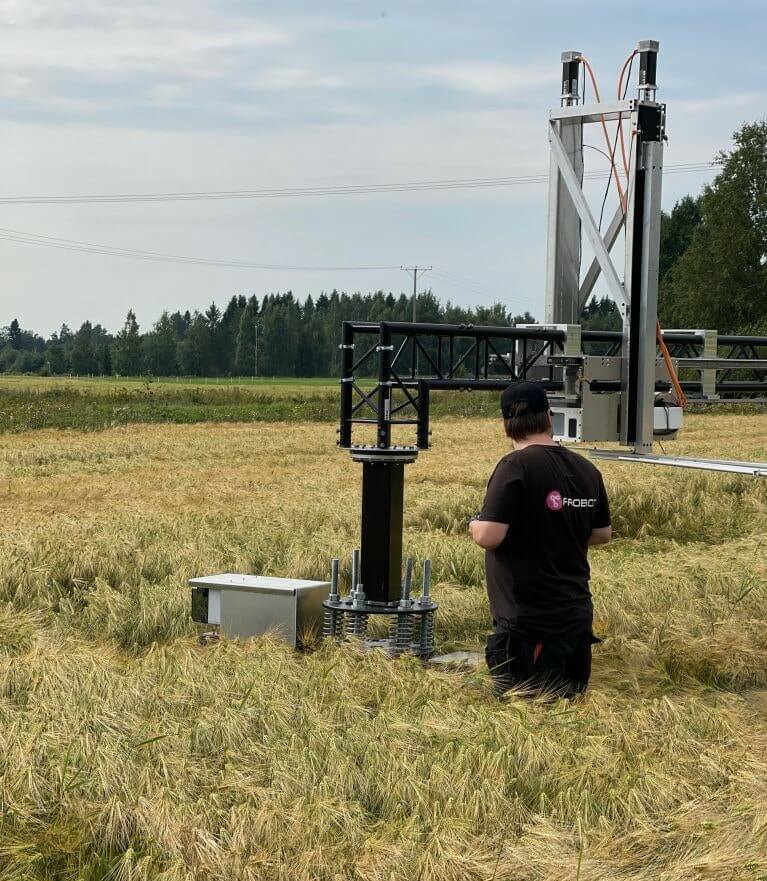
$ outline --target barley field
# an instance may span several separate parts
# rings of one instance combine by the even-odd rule
[[[562,881],[767,880],[767,481],[603,463],[618,538],[591,553],[597,634],[592,688],[582,701],[549,703],[493,699],[486,672],[447,671],[328,645],[297,654],[272,638],[199,646],[189,619],[188,577],[222,570],[325,578],[331,555],[344,554],[346,576],[358,529],[360,468],[335,448],[334,426],[327,422],[129,424],[96,431],[14,429],[0,440],[0,878],[28,881],[161,881]],[[508,446],[495,419],[445,417],[434,422],[434,449],[408,468],[405,547],[417,558],[433,560],[440,649],[477,649],[489,627],[481,553],[466,537],[467,518],[478,506],[489,471]],[[693,415],[673,452],[767,460],[767,413]]]

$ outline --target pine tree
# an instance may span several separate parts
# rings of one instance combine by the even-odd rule
[[[111,348],[109,344],[104,342],[98,346],[96,360],[96,365],[98,373],[102,375],[112,375],[112,363]]]
[[[77,375],[88,375],[96,372],[96,363],[92,340],[93,327],[89,321],[85,321],[81,326],[74,336],[71,355],[71,370]]]
[[[124,326],[118,334],[114,346],[114,355],[113,359],[115,372],[120,375],[135,376],[140,375],[142,371],[142,359],[141,340],[135,314],[131,308],[127,314]]]
[[[226,350],[226,336],[225,329],[222,323],[222,314],[214,301],[204,314],[208,324],[208,330],[210,338],[211,364],[211,372],[215,375],[220,375],[226,372],[227,355]]]
[[[53,375],[59,375],[65,373],[68,368],[68,362],[63,347],[57,342],[48,346],[47,353],[47,361],[50,373]]]
[[[170,316],[164,311],[153,327],[152,333],[149,335],[147,351],[149,369],[155,376],[168,376],[177,373],[176,358],[176,351],[177,347],[176,336]]]
[[[187,375],[202,376],[210,375],[212,366],[212,359],[211,342],[208,321],[203,314],[195,311],[186,338],[180,348],[180,354],[183,372]]]
[[[259,321],[259,310],[258,301],[255,296],[251,296],[241,316],[237,336],[235,362],[235,371],[238,376],[253,376],[259,372],[256,363],[256,335],[259,331],[257,325]],[[259,364],[263,359],[263,353],[259,351]],[[263,334],[260,341],[263,349]]]
[[[18,321],[15,317],[9,325],[8,336],[9,343],[12,349],[21,350],[21,329]]]

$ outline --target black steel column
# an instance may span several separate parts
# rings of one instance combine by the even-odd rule
[[[339,447],[346,448],[351,447],[352,433],[352,405],[353,391],[352,386],[354,378],[353,372],[354,364],[354,330],[352,322],[343,322],[342,326],[341,357],[340,406]]]
[[[391,366],[393,354],[392,334],[388,323],[381,322],[379,332],[379,342],[378,346],[379,366],[377,404],[377,438],[376,443],[379,448],[388,448],[391,444]]]
[[[404,464],[400,462],[366,461],[363,465],[361,543],[361,581],[367,600],[371,602],[395,602],[399,600],[401,591],[403,510],[404,488]]]
[[[642,160],[642,133],[641,129],[636,132],[636,143],[634,161],[633,221],[632,225],[633,235],[630,243],[631,251],[631,268],[629,318],[629,336],[626,393],[620,405],[626,407],[626,429],[625,438],[621,438],[622,443],[633,445],[637,439],[637,409],[639,405],[638,387],[639,383],[639,364],[641,341],[642,301],[642,260],[645,184],[646,175]]]
[[[647,215],[656,209],[658,203],[652,204],[652,190],[648,167],[646,152],[652,142],[663,142],[663,108],[659,105],[639,104],[637,111],[637,126],[634,161],[634,182],[631,225],[631,272],[629,296],[629,336],[626,393],[620,405],[627,407],[625,436],[620,439],[625,444],[651,443],[652,437],[646,437],[647,425],[638,430],[638,418],[648,392],[643,370],[640,374],[640,365],[645,356],[644,350],[647,340],[654,353],[655,349],[656,316],[648,320],[650,310],[657,315],[657,286],[655,282],[652,297],[647,293],[651,282],[644,264],[644,250],[652,217]]]
[[[419,379],[417,393],[418,399],[417,447],[421,450],[428,450],[430,445],[429,441],[430,431],[429,406],[430,408],[430,390],[428,382]]]

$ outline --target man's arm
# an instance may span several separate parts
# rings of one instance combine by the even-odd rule
[[[593,528],[588,541],[588,547],[606,544],[611,540],[612,534],[612,526],[605,526],[607,527]]]
[[[472,539],[482,548],[489,550],[497,548],[505,539],[511,523],[515,523],[521,505],[522,487],[522,477],[518,464],[506,456],[498,463],[489,481],[481,511],[470,521],[469,532]]]
[[[509,524],[497,522],[472,519],[469,525],[469,532],[473,540],[481,547],[487,550],[493,549],[499,546],[505,538],[509,528]]]
[[[612,532],[609,501],[601,474],[599,474],[599,482],[598,499],[593,522],[598,525],[593,527],[588,542],[588,546],[602,545],[607,543],[611,540]]]

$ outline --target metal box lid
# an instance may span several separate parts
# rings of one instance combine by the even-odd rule
[[[188,583],[194,587],[205,587],[211,589],[220,589],[289,595],[294,595],[319,588],[330,588],[329,582],[229,573],[191,578]]]

